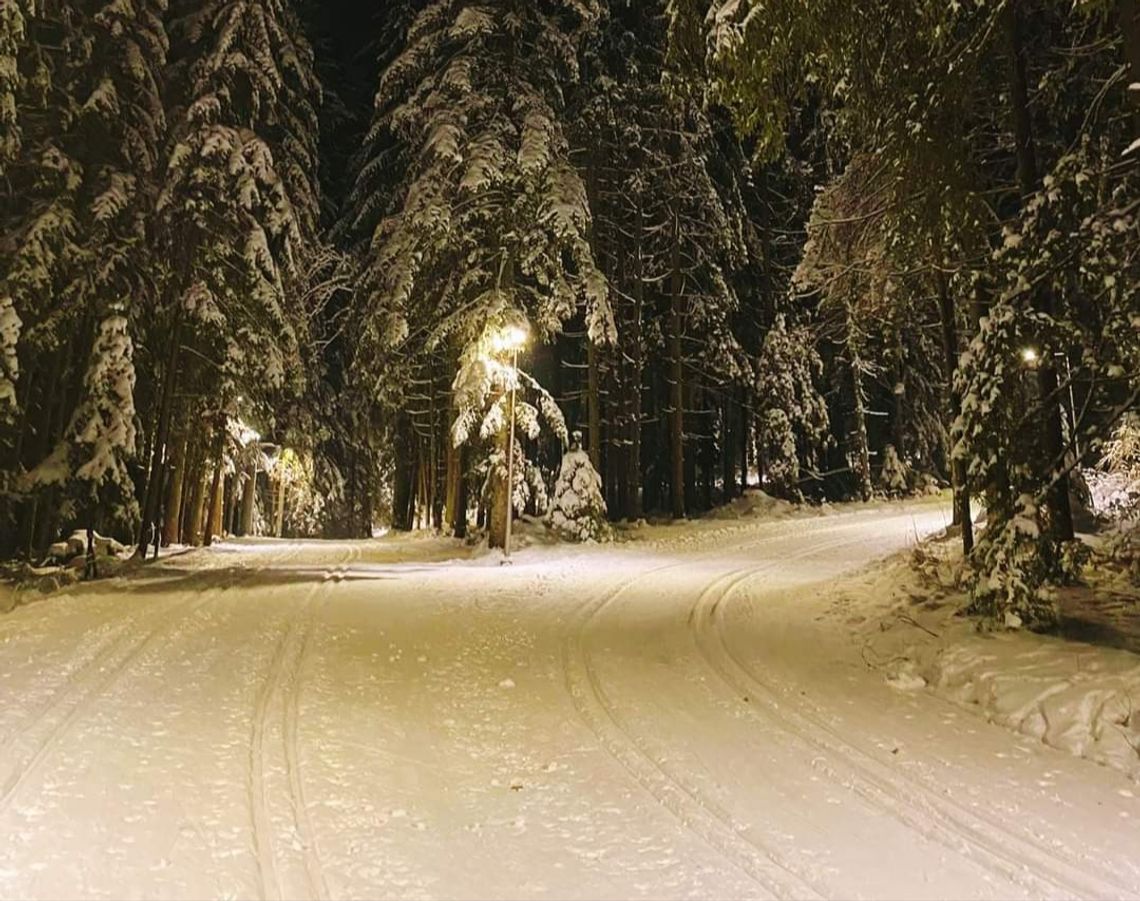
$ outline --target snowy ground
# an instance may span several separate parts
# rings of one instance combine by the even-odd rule
[[[357,543],[228,545],[170,560],[128,580],[78,587],[0,618],[0,896],[337,898],[1140,897],[1140,791],[1127,777],[992,724],[928,692],[901,691],[863,661],[854,633],[867,627],[867,614],[836,600],[833,581],[943,525],[944,511],[927,504],[771,521],[749,519],[645,530],[636,541],[610,549],[529,548],[507,569],[486,558],[465,561],[454,543],[408,539]]]

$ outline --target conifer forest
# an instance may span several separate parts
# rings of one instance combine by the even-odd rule
[[[1034,617],[1036,590],[1071,566],[1078,473],[1127,428],[1139,394],[1140,27],[1135,0],[811,3],[782,0],[512,0],[367,3],[251,0],[4,0],[0,12],[0,422],[0,517],[3,555],[38,558],[63,534],[88,527],[139,547],[204,543],[221,534],[370,536],[374,522],[457,534],[487,526],[495,544],[507,504],[541,514],[571,432],[580,431],[612,521],[694,516],[737,497],[751,481],[788,500],[862,499],[952,486],[964,544],[978,567],[977,603]],[[504,328],[526,332],[517,367],[494,344]],[[987,509],[989,524],[974,546],[969,501]],[[508,488],[505,433],[511,415],[519,435]]]
[[[0,893],[0,897],[279,898],[1140,898],[1140,666],[1140,0],[0,0]]]

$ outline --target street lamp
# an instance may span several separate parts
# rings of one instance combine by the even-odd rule
[[[491,336],[490,342],[493,351],[500,354],[509,354],[511,358],[511,373],[509,409],[509,434],[507,450],[507,460],[506,521],[504,547],[504,562],[509,562],[511,557],[511,544],[513,513],[513,464],[515,439],[516,397],[518,378],[518,353],[526,345],[529,335],[529,331],[525,324],[513,324],[505,327]]]
[[[1068,354],[1060,351],[1054,351],[1052,357],[1064,359],[1069,398],[1069,420],[1071,424],[1074,450],[1079,458],[1081,455],[1078,433],[1078,422],[1075,401],[1075,394],[1072,377],[1072,368]],[[1040,361],[1040,355],[1037,349],[1031,346],[1027,346],[1021,350],[1021,358],[1029,368],[1036,368]]]

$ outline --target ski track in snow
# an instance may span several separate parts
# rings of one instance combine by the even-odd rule
[[[997,875],[1025,888],[1032,895],[1055,897],[1137,897],[1126,884],[1082,872],[1081,866],[1056,848],[1046,848],[1030,838],[1016,833],[1008,822],[997,827],[946,796],[912,778],[900,777],[843,737],[821,719],[780,704],[777,691],[735,655],[724,636],[722,607],[742,585],[762,574],[814,555],[858,542],[857,538],[822,543],[789,557],[733,572],[716,580],[701,594],[693,608],[694,638],[711,671],[718,675],[737,697],[758,698],[763,702],[763,714],[751,702],[746,707],[752,715],[774,721],[787,733],[811,746],[816,753],[811,766],[824,770],[828,777],[884,810],[925,837],[969,854]]]
[[[63,690],[54,692],[50,700],[0,744],[0,759],[8,759],[13,746],[29,742],[32,748],[17,759],[0,786],[0,816],[9,807],[18,793],[42,762],[81,717],[89,712],[89,706],[109,690],[128,669],[146,653],[175,638],[179,627],[215,600],[215,593],[229,591],[256,577],[256,571],[249,571],[220,586],[210,586],[205,590],[186,589],[178,600],[161,605],[152,615],[130,616],[96,648],[94,654],[75,671],[66,676]],[[205,572],[202,579],[208,583],[213,573]],[[143,627],[141,634],[134,631],[141,623]]]
[[[1130,857],[1136,795],[1121,776],[1043,748],[1038,763],[1064,775],[1065,797],[986,772],[986,755],[1021,746],[1024,740],[983,723],[954,732],[935,697],[890,710],[916,719],[904,762],[883,745],[894,726],[868,706],[892,697],[877,676],[841,659],[817,673],[806,655],[840,655],[843,644],[810,617],[825,581],[910,542],[907,507],[817,518],[701,524],[652,532],[625,548],[523,549],[510,570],[452,558],[438,542],[411,539],[225,547],[245,568],[193,572],[171,586],[128,580],[130,604],[107,588],[84,588],[20,611],[0,627],[0,831],[12,829],[13,843],[0,848],[0,897],[256,897],[265,900],[347,897],[973,897],[1140,898],[1140,869]],[[954,772],[943,766],[945,747],[922,742],[953,742]],[[927,529],[938,519],[930,506],[914,508]]]
[[[748,876],[772,898],[817,898],[825,896],[825,889],[814,884],[811,876],[798,873],[772,849],[744,835],[728,813],[673,774],[668,767],[660,762],[625,722],[611,702],[586,649],[586,634],[594,622],[627,591],[643,580],[691,564],[691,559],[636,574],[582,607],[562,649],[566,687],[580,715],[608,751],[664,809]]]
[[[299,615],[290,615],[280,634],[266,675],[256,697],[250,732],[250,771],[248,784],[251,826],[257,864],[259,897],[265,901],[295,897],[323,901],[330,896],[324,878],[314,829],[310,821],[301,770],[298,734],[301,681],[311,638],[318,620],[321,599],[331,586],[344,581],[353,561],[359,559],[361,552],[359,546],[349,546],[339,564],[324,572],[321,580],[311,587],[302,602]],[[280,758],[278,762],[286,777],[287,825],[285,835],[274,829],[267,786],[267,763],[272,752],[267,748],[266,735],[270,730],[276,699],[279,703]]]

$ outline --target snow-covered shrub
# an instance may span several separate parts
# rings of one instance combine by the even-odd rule
[[[1017,500],[1012,516],[997,523],[992,523],[977,547],[973,558],[974,570],[970,583],[971,611],[1008,628],[1019,628],[1023,625],[1039,628],[1048,628],[1055,624],[1057,615],[1052,591],[1048,583],[1055,574],[1050,562],[1055,558],[1041,520],[1041,512],[1032,495],[1021,495]]]
[[[1120,423],[1105,446],[1099,469],[1089,474],[1089,480],[1094,492],[1093,500],[1097,511],[1116,517],[1127,517],[1140,511],[1140,414],[1132,413]]]
[[[549,525],[565,540],[580,542],[610,540],[612,533],[607,518],[607,509],[602,490],[601,478],[581,445],[581,432],[575,432],[570,449],[564,455],[548,518]]]
[[[900,458],[894,445],[889,444],[884,448],[883,463],[880,475],[880,488],[891,497],[899,497],[909,492],[909,473],[908,468]]]

